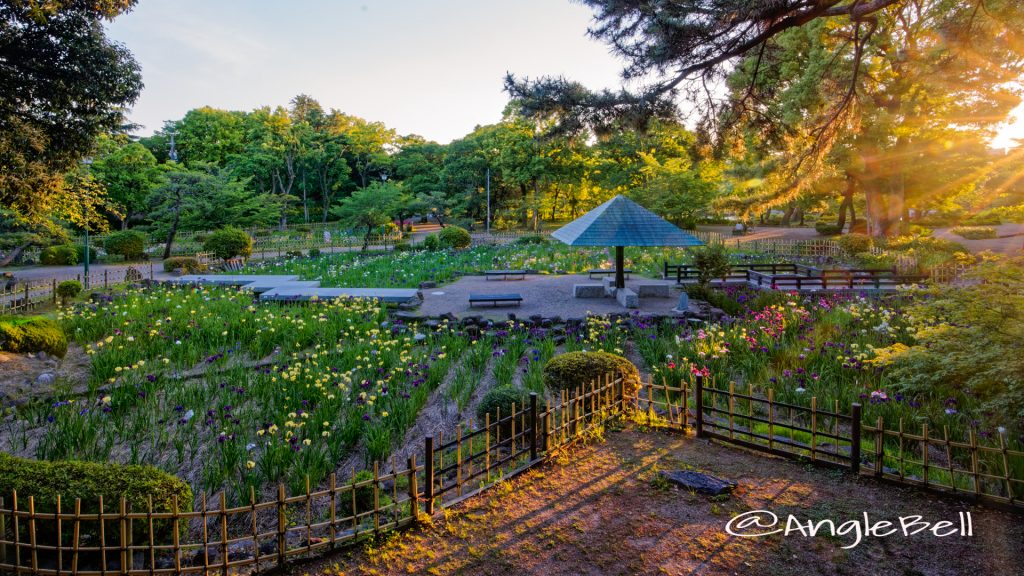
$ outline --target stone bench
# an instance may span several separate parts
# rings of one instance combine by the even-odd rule
[[[605,297],[605,288],[603,284],[591,283],[587,284],[574,284],[573,294],[575,298],[600,298]]]
[[[637,293],[628,288],[624,288],[616,290],[616,298],[620,305],[626,308],[639,308],[639,297]]]
[[[640,284],[635,287],[639,297],[671,298],[671,287],[667,284]]]

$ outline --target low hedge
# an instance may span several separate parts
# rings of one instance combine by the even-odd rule
[[[590,382],[602,380],[607,374],[614,374],[623,379],[623,392],[627,398],[635,396],[641,385],[639,370],[629,360],[624,357],[605,352],[571,352],[552,357],[544,367],[543,374],[544,383],[552,392],[559,393],[566,389],[571,395],[577,390],[589,389]]]
[[[57,245],[44,248],[40,251],[40,263],[44,265],[75,265],[84,260],[84,246],[66,245]]]
[[[55,510],[57,495],[61,497],[62,512],[74,511],[75,499],[80,499],[82,514],[94,514],[98,512],[99,497],[103,497],[105,513],[116,514],[123,496],[131,512],[147,512],[150,496],[154,513],[169,513],[173,511],[173,499],[177,496],[179,513],[192,511],[193,491],[185,481],[151,466],[74,461],[43,461],[21,458],[0,452],[0,493],[9,498],[14,491],[18,493],[19,505],[27,507],[27,498],[32,495],[37,512],[51,512]],[[172,538],[173,522],[168,519],[153,520],[154,540],[158,543],[170,543]],[[56,538],[56,526],[52,521],[36,520],[37,542],[54,543]],[[82,538],[97,542],[99,537],[99,524],[93,521],[81,523]],[[149,537],[146,522],[134,522],[133,538],[135,542],[146,542]],[[117,543],[120,537],[118,522],[106,522],[107,544]],[[72,522],[64,521],[62,528],[62,542],[71,542]],[[188,522],[179,522],[179,528],[183,536],[187,530]]]
[[[951,229],[952,233],[969,240],[988,239],[997,238],[997,232],[995,228],[990,226],[958,226]]]
[[[62,357],[66,354],[68,345],[67,338],[62,328],[56,321],[40,316],[11,318],[0,321],[0,350],[17,353],[33,353],[44,352],[55,356]]]
[[[820,235],[829,236],[840,234],[842,230],[837,223],[825,222],[820,221],[815,224],[815,229]]]
[[[179,269],[186,274],[190,274],[204,271],[205,267],[194,257],[180,256],[168,258],[163,261],[163,269],[167,272],[172,272]]]
[[[476,414],[478,426],[484,426],[489,414],[491,426],[495,426],[499,420],[499,416],[504,419],[511,415],[514,405],[517,412],[529,407],[530,391],[510,385],[502,385],[491,389],[483,397],[477,407]],[[511,421],[499,425],[500,438],[507,439],[511,434]],[[546,404],[543,397],[538,394],[538,415],[546,409]],[[517,426],[517,434],[521,432],[522,421]],[[528,418],[522,422],[529,427]]]

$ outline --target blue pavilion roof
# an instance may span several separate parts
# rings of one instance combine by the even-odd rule
[[[619,194],[579,218],[552,233],[552,237],[566,244],[574,246],[699,246],[705,243],[633,201]]]

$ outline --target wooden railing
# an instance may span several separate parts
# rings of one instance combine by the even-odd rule
[[[78,273],[37,280],[18,280],[5,282],[0,278],[0,314],[10,314],[25,313],[41,306],[57,302],[57,287],[59,283],[68,280],[75,280],[81,283],[84,289],[109,289],[116,285],[154,278],[154,268],[152,263],[138,265],[103,269],[86,276]]]

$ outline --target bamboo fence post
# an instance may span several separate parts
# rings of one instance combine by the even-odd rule
[[[457,426],[456,455],[456,492],[460,497],[462,494],[462,431],[461,426]],[[513,405],[513,415],[514,413],[514,403]],[[513,432],[514,430],[514,420],[513,422]]]
[[[425,439],[425,458],[424,462],[425,468],[425,493],[424,497],[426,505],[426,512],[428,517],[433,515],[434,509],[434,468],[433,445],[433,437],[428,435]]]
[[[884,422],[882,417],[878,417],[876,425],[875,448],[875,477],[882,477],[884,473]]]
[[[851,444],[850,463],[851,471],[854,475],[859,474],[860,468],[861,442],[861,405],[858,403],[853,403],[851,407],[851,437]]]
[[[358,537],[359,529],[358,517],[359,515],[357,508],[358,504],[356,492],[357,490],[356,471],[353,464],[351,475],[351,481],[350,498],[353,532],[353,538]]]
[[[172,525],[173,531],[172,535],[173,553],[176,573],[181,573],[181,567],[180,541],[179,510],[178,495],[172,495]]]
[[[485,474],[486,482],[490,483],[491,476],[490,473],[491,469],[490,460],[490,415],[488,411],[485,415],[484,439],[485,443]]]
[[[254,563],[257,567],[259,564],[259,535],[257,519],[257,513],[255,491],[254,486],[250,485],[250,521],[252,533],[252,538],[254,559]]]
[[[103,496],[99,494],[98,501],[98,511],[97,518],[99,522],[100,534],[100,547],[101,561],[100,568],[101,574],[106,574],[107,568],[107,556],[105,532],[104,505]]]
[[[899,443],[899,476],[901,483],[904,479],[904,423],[903,418],[899,418],[899,425],[898,439]]]
[[[20,525],[18,516],[17,491],[12,489],[12,518],[15,560],[15,566],[20,568],[21,564],[20,535]]]
[[[999,439],[999,446],[1002,458],[1004,474],[1003,479],[1005,483],[1007,494],[1007,498],[1013,503],[1015,499],[1013,491],[1013,487],[1010,478],[1010,466],[1009,466],[1007,449],[1005,441],[1005,433],[998,433]]]
[[[55,503],[55,519],[57,538],[56,546],[57,562],[57,572],[60,573],[63,567],[62,518],[61,519],[62,509],[62,502],[61,495],[57,493]],[[0,532],[0,538],[2,538],[4,533]]]
[[[285,491],[284,483],[279,483],[278,486],[276,507],[277,515],[277,563],[279,567],[283,567],[287,548],[286,537]]]
[[[696,378],[695,399],[695,434],[697,438],[701,438],[703,435],[703,376],[697,374]]]
[[[228,552],[228,518],[226,502],[226,494],[224,490],[220,490],[220,504],[221,528],[220,532],[221,546],[222,576],[227,576],[228,572],[229,557]]]
[[[5,498],[0,495],[0,539],[6,540],[6,525],[5,502]],[[7,560],[7,546],[6,542],[0,543],[0,563],[6,564]]]
[[[336,544],[336,515],[337,497],[336,493],[337,489],[336,482],[336,473],[332,472],[329,477],[329,489],[330,519],[329,540],[330,542],[329,549],[333,550]]]
[[[376,535],[379,531],[380,522],[379,517],[379,464],[375,460],[373,467],[373,508],[374,534]]]
[[[927,423],[922,425],[922,453],[923,475],[924,484],[927,486],[929,483],[929,467],[930,463],[929,450],[929,431]]]
[[[56,278],[51,280],[51,287],[52,301],[55,305],[58,301],[57,288],[56,290],[57,283]]]
[[[306,531],[307,553],[311,550],[312,545],[311,526],[312,522],[311,509],[311,485],[308,473],[305,478],[305,490],[306,492],[305,496],[306,512]]]
[[[391,471],[392,479],[392,515],[396,528],[400,517],[400,510],[398,504],[398,473],[394,455],[391,458],[392,466]]]
[[[75,501],[73,527],[72,533],[73,539],[73,552],[71,568],[72,575],[73,574],[77,573],[79,556],[80,525],[81,507],[81,500],[77,497]]]
[[[816,460],[817,444],[817,400],[815,396],[812,396],[811,401],[811,458],[812,462]]]
[[[38,572],[38,559],[36,533],[36,521],[34,500],[34,496],[28,496],[29,528],[30,552],[31,566],[33,573]]]
[[[531,391],[530,396],[530,451],[530,458],[531,462],[537,460],[537,394]],[[593,395],[592,397],[592,409],[593,407]]]
[[[209,545],[208,522],[208,510],[207,497],[204,492],[201,495],[202,507],[201,511],[202,525],[201,533],[203,550],[203,562],[204,574],[209,570]]]
[[[729,428],[730,440],[734,439],[734,432],[735,394],[735,382],[729,382],[729,395],[728,399],[729,405]]]
[[[774,390],[770,388],[768,390],[768,412],[769,410],[768,419],[768,442],[769,450],[774,449]]]
[[[955,494],[957,490],[956,483],[956,479],[954,473],[953,461],[949,437],[948,426],[944,425],[943,428],[943,437],[947,461],[947,469],[950,476],[950,484],[952,490]]]
[[[156,566],[155,559],[155,540],[153,516],[153,510],[152,493],[147,498],[147,526],[148,538],[149,558],[150,574],[153,574]]]
[[[980,495],[980,482],[978,466],[978,446],[976,434],[973,429],[969,429],[969,437],[971,456],[971,461],[974,491],[976,497]]]
[[[688,387],[686,381],[681,379],[680,382],[680,388],[681,400],[680,404],[682,432],[685,434],[688,428]]]
[[[413,522],[418,522],[419,518],[418,488],[417,483],[417,473],[416,456],[414,452],[409,458],[408,463],[409,476],[408,481],[409,487],[410,510]]]
[[[129,556],[127,547],[128,541],[127,531],[128,527],[126,516],[126,498],[122,496],[119,502],[119,536],[120,548],[119,552],[120,558],[120,568],[121,574],[127,574],[129,570],[128,561]]]

